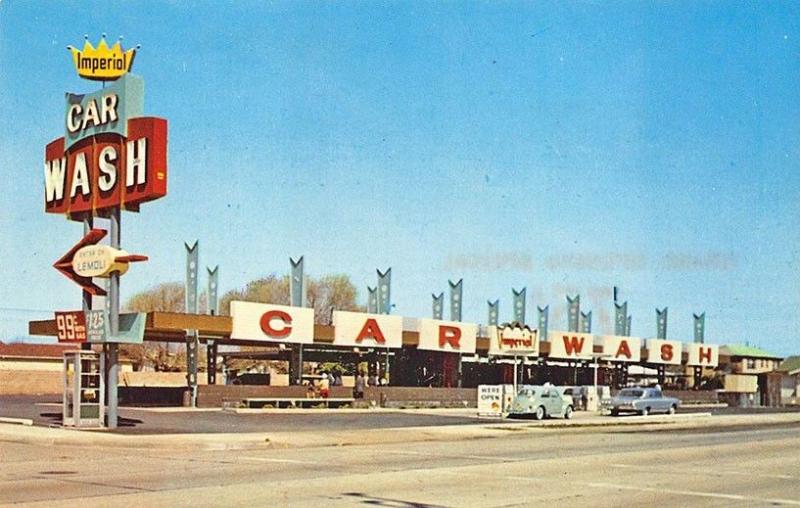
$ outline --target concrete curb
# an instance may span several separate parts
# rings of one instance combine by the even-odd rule
[[[29,426],[33,426],[33,420],[31,419],[20,418],[4,417],[0,417],[0,423],[15,424]]]
[[[476,409],[449,408],[435,409],[408,409],[390,408],[373,407],[369,408],[227,408],[222,411],[238,414],[291,414],[295,415],[310,414],[420,414],[438,416],[466,418],[479,418]]]
[[[607,427],[637,425],[666,424],[674,424],[689,420],[712,417],[712,413],[708,412],[701,413],[687,413],[671,415],[657,415],[641,416],[637,415],[613,417],[609,416],[597,416],[603,420],[582,421],[578,420],[546,420],[533,425],[537,428],[564,428]]]

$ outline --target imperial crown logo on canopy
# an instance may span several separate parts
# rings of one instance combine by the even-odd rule
[[[46,146],[44,167],[45,187],[45,212],[63,214],[72,220],[81,220],[87,216],[107,216],[110,209],[118,207],[130,211],[138,211],[140,204],[163,197],[167,190],[167,121],[162,118],[144,116],[144,79],[129,72],[135,55],[135,49],[125,51],[119,41],[109,48],[104,36],[96,48],[87,40],[82,51],[68,45],[78,76],[91,80],[112,81],[111,85],[90,93],[82,94],[67,93],[65,103],[64,136],[51,142]]]

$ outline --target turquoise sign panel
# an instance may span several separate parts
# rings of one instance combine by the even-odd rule
[[[576,295],[573,299],[567,296],[568,312],[568,331],[575,332],[579,331],[580,303],[580,296]]]
[[[442,291],[439,295],[432,294],[432,315],[433,319],[442,320],[443,318],[444,294]]]
[[[307,302],[306,287],[306,282],[304,272],[304,257],[302,256],[296,261],[290,257],[291,270],[290,279],[290,293],[291,305],[297,307],[305,307]]]
[[[526,288],[521,289],[523,290],[517,291],[512,288],[513,302],[513,321],[519,323],[524,324],[526,316]]]
[[[133,344],[142,344],[145,329],[146,313],[126,313],[119,316],[119,334],[109,339],[109,342]]]
[[[198,242],[196,240],[191,247],[185,242],[186,256],[187,254],[186,263],[185,295],[185,312],[191,314],[196,314],[198,310],[198,276],[199,254]]]
[[[87,343],[105,343],[110,335],[108,313],[104,310],[91,310],[86,312]]]
[[[451,321],[461,321],[462,317],[462,309],[463,287],[463,279],[460,279],[456,284],[448,280],[450,288],[450,317]]]
[[[662,310],[656,309],[657,319],[657,339],[667,339],[667,316],[668,308],[666,307]]]
[[[549,306],[541,307],[537,306],[538,316],[538,325],[540,340],[543,341],[547,341],[549,313]]]
[[[127,137],[127,129],[128,119],[143,116],[144,90],[144,81],[139,75],[127,74],[103,89],[87,94],[66,93],[65,122],[65,148],[69,149],[72,145],[90,136],[105,133],[114,133]]]
[[[704,337],[705,315],[705,311],[701,315],[693,314],[694,320],[694,343],[704,343]]]
[[[110,332],[108,314],[105,310],[91,310],[86,313],[87,323],[87,342],[92,343],[109,343],[142,344],[145,329],[146,319],[146,313],[125,313],[119,315],[119,333],[113,337]]]
[[[488,305],[488,326],[498,326],[499,314],[499,300],[495,300],[494,302],[490,301],[487,301]]]

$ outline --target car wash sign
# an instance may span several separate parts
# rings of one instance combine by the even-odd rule
[[[313,343],[314,331],[314,308],[307,308],[239,301],[233,301],[230,306],[232,319],[232,326],[231,339],[235,341],[268,341],[307,344]]]
[[[636,337],[622,336],[614,336],[608,335],[600,338],[603,349],[603,357],[611,361],[630,362],[639,363],[641,359],[641,339]]]
[[[452,352],[474,354],[476,350],[478,328],[476,324],[430,319],[419,319],[419,336],[418,349],[422,350]]]
[[[560,359],[564,359],[585,360],[592,359],[594,336],[590,334],[565,331],[551,331],[548,335],[550,346],[550,357]]]
[[[332,318],[334,329],[334,345],[349,346],[360,346],[394,348],[402,348],[402,317],[393,315],[375,314],[341,311],[334,311]]]
[[[143,116],[143,78],[127,73],[102,90],[84,94],[66,94],[64,117],[64,136],[49,143],[45,149],[44,171],[45,209],[47,213],[63,214],[74,221],[89,216],[104,216],[115,207],[138,212],[139,204],[166,196],[167,189],[167,120],[160,118]]]

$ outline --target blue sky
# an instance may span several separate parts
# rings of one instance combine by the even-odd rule
[[[145,113],[169,119],[169,195],[123,218],[123,248],[151,256],[122,278],[123,297],[162,281],[183,280],[183,241],[200,240],[202,265],[220,265],[222,290],[235,288],[260,275],[289,270],[288,256],[305,255],[310,274],[348,273],[358,285],[362,301],[377,269],[392,267],[395,312],[410,316],[429,316],[432,292],[447,291],[447,280],[464,277],[464,320],[485,322],[487,299],[501,298],[501,318],[510,319],[511,288],[528,287],[528,321],[535,319],[535,305],[551,305],[551,328],[565,326],[565,293],[581,293],[583,308],[593,310],[595,332],[611,332],[611,286],[619,285],[633,315],[633,335],[655,335],[655,307],[669,306],[669,338],[692,340],[692,313],[706,311],[708,342],[751,342],[781,354],[800,352],[800,279],[798,275],[800,170],[800,5],[790,2],[590,2],[272,2],[121,2],[11,2],[0,3],[0,235],[0,330],[6,339],[25,332],[25,320],[79,305],[79,290],[50,266],[81,235],[81,226],[43,212],[42,162],[45,143],[63,135],[63,93],[93,91],[97,85],[76,77],[67,48],[107,31],[110,41],[123,34],[127,45],[141,44],[133,70],[145,78]]]

